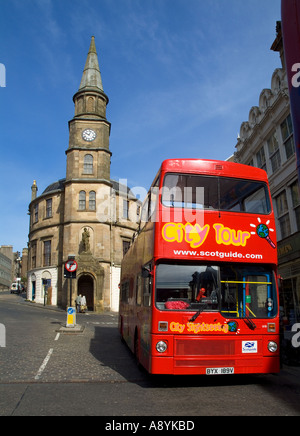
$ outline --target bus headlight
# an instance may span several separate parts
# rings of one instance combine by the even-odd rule
[[[164,353],[167,349],[167,343],[163,341],[159,341],[156,345],[156,350],[160,353]]]
[[[277,343],[273,341],[270,341],[268,344],[268,350],[273,353],[277,351],[278,347]]]

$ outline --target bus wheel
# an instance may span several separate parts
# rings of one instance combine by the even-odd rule
[[[135,332],[134,343],[134,354],[136,361],[136,362],[139,367],[139,350],[140,346],[139,341],[137,328]]]
[[[120,317],[120,325],[119,329],[121,340],[124,344],[125,342],[123,332],[123,317]]]

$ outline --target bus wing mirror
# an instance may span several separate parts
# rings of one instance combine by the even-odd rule
[[[143,267],[142,268],[142,277],[144,278],[148,278],[152,276],[152,273],[149,268]]]

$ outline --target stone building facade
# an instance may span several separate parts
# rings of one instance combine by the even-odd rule
[[[32,198],[29,206],[30,220],[28,255],[28,299],[41,303],[62,306],[74,305],[74,300],[78,294],[85,295],[89,309],[97,312],[108,309],[118,310],[120,268],[123,255],[127,250],[137,225],[140,204],[125,184],[110,179],[110,169],[111,153],[109,148],[110,124],[106,117],[106,108],[109,100],[103,89],[94,37],[92,38],[79,89],[74,95],[75,115],[69,122],[69,146],[66,152],[66,177],[59,180],[48,186],[41,195],[37,195],[38,188],[35,180],[32,186]],[[66,278],[64,266],[70,256],[74,258],[78,265],[75,279]]]
[[[299,184],[297,173],[293,128],[290,113],[289,95],[280,22],[277,22],[277,35],[271,49],[280,53],[282,67],[274,71],[271,81],[271,88],[262,90],[259,99],[259,105],[251,108],[248,121],[242,123],[234,157],[234,161],[262,168],[267,171],[276,219],[278,250],[279,273],[282,277],[283,283],[280,298],[283,323],[285,327],[285,336],[289,338],[292,325],[300,321],[300,207]]]
[[[13,247],[11,246],[0,246],[0,291],[9,289],[14,277],[13,272]]]

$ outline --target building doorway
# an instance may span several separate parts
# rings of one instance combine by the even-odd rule
[[[36,292],[36,281],[32,281],[32,295],[31,300],[33,301],[35,300]]]
[[[78,295],[81,294],[81,295],[86,297],[87,306],[89,311],[94,311],[94,280],[92,276],[88,275],[82,275],[78,280]]]
[[[51,279],[42,279],[42,296],[44,300],[44,305],[49,304],[49,296],[48,293],[50,288],[52,292],[51,283]],[[51,302],[50,303],[51,305]]]

